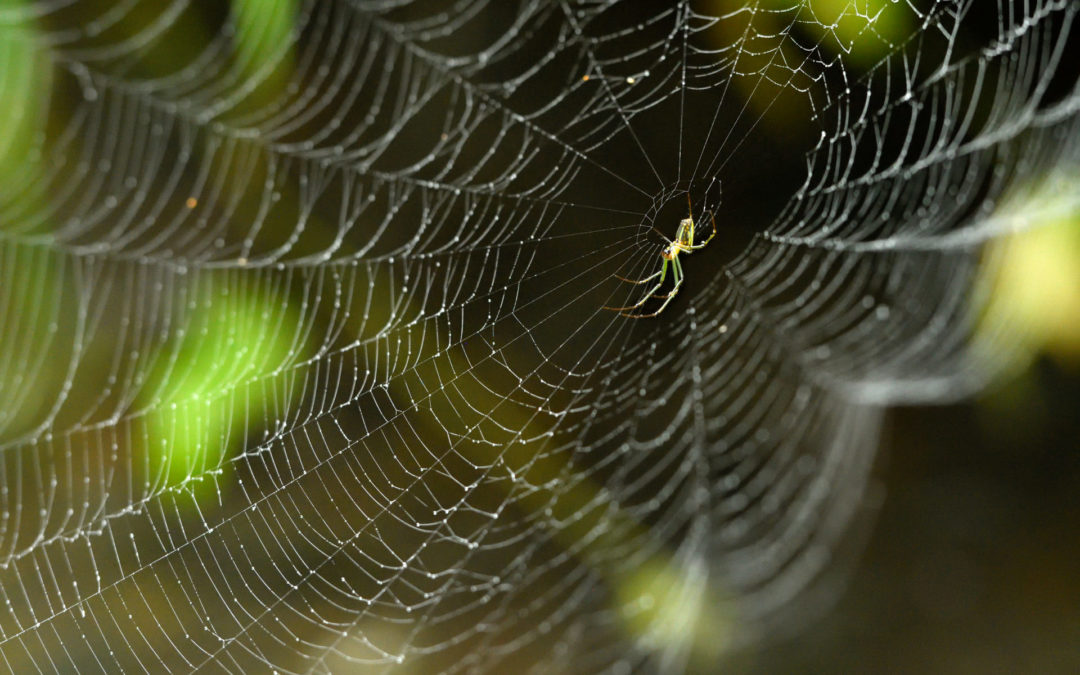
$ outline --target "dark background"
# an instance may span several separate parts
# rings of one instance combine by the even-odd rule
[[[834,608],[793,638],[735,658],[736,670],[748,672],[1080,673],[1080,470],[1078,402],[1080,398],[1080,375],[1076,368],[1043,358],[1025,374],[1000,382],[975,400],[951,406],[901,408],[890,411],[883,451],[876,472],[883,501],[865,550],[848,585]]]

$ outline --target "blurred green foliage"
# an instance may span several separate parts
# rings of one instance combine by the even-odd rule
[[[41,149],[46,131],[48,100],[52,84],[52,69],[39,44],[39,34],[31,14],[29,0],[5,0],[0,6],[4,13],[0,23],[0,213],[4,214],[0,229],[10,230],[29,221],[28,214],[39,211],[46,201],[40,167]]]
[[[257,89],[256,102],[264,102],[279,95],[292,76],[295,58],[294,40],[292,34],[295,28],[297,12],[297,0],[232,0],[231,9],[236,28],[234,47],[239,72]]]
[[[914,13],[908,4],[891,0],[810,0],[806,7],[816,24],[815,28],[827,48],[840,55],[851,64],[863,67],[872,65],[886,56],[914,30]],[[783,4],[782,0],[770,0],[770,4],[778,5]]]
[[[29,21],[17,20],[13,23],[0,25],[0,100],[4,101],[0,108],[0,181],[9,186],[13,181],[20,182],[33,149],[43,130],[42,93],[48,93],[50,70],[40,57],[34,28]],[[5,10],[22,5],[22,0],[9,0],[3,4]]]
[[[1023,372],[1041,355],[1049,356],[1067,368],[1080,365],[1080,213],[1058,195],[1068,194],[1048,181],[1032,197],[1005,203],[998,208],[997,220],[1015,225],[1015,232],[997,238],[984,254],[977,291],[988,299],[981,313],[976,335],[976,353],[996,370],[1015,375]],[[1058,177],[1057,182],[1075,182],[1076,177]]]
[[[216,466],[224,470],[223,459],[244,446],[248,434],[267,418],[266,408],[273,400],[273,385],[262,381],[279,371],[299,349],[299,319],[288,303],[275,294],[259,293],[242,287],[220,286],[206,292],[185,333],[180,333],[159,354],[145,391],[154,393],[145,403],[155,410],[146,440],[152,474],[172,485],[202,471],[213,473]]]

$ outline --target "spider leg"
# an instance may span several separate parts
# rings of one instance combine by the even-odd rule
[[[659,276],[659,280],[655,286],[646,293],[640,301],[635,304],[622,307],[603,306],[603,308],[609,310],[623,312],[641,307],[661,288],[665,278],[668,265],[668,262],[665,258],[661,270],[654,276]]]
[[[678,293],[678,287],[683,285],[683,276],[679,275],[676,279],[674,288],[672,288],[672,292],[664,296],[656,296],[667,298],[662,302],[660,304],[660,308],[650,314],[623,314],[623,316],[628,316],[632,319],[649,319],[663,311],[667,304],[668,303],[675,299],[675,294]]]
[[[649,300],[653,298],[656,291],[660,289],[662,282],[656,285],[645,294],[640,301],[634,304],[622,307],[603,306],[604,309],[621,312],[620,313],[639,308],[645,304]]]
[[[618,275],[612,275],[616,278],[624,282],[634,284],[643,284],[654,279],[662,273],[658,272],[654,274],[639,280],[634,280],[622,277]]]
[[[670,292],[663,294],[657,294],[653,296],[658,299],[667,299],[672,297],[678,292],[679,288],[683,282],[684,278],[683,272],[681,268],[681,264],[677,257],[672,259],[673,275],[673,286]]]
[[[673,294],[665,300],[656,311],[650,314],[640,315],[634,315],[634,318],[647,318],[654,317],[660,314],[666,307],[674,298],[674,294]]]
[[[690,249],[693,250],[697,250],[706,246],[716,235],[717,231],[717,227],[714,213],[710,211],[710,216],[712,224],[712,232],[706,240],[699,244],[695,245],[691,244]]]

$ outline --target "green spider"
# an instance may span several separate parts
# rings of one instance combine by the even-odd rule
[[[687,194],[689,212],[687,218],[681,220],[674,240],[670,240],[654,227],[652,228],[669,243],[661,253],[663,263],[660,271],[641,280],[632,280],[615,275],[619,280],[633,284],[644,284],[659,277],[658,281],[642,299],[635,304],[622,307],[605,306],[604,309],[617,311],[623,316],[636,319],[654,317],[661,313],[676,295],[683,282],[684,278],[678,256],[682,253],[689,254],[704,247],[715,237],[717,230],[714,214],[709,212],[712,225],[712,232],[706,240],[699,244],[694,244],[696,226],[692,216],[692,207],[689,194]],[[634,314],[630,312],[641,307],[652,298],[663,299],[661,306],[654,312],[647,314]],[[663,295],[656,294],[664,283],[669,262],[671,263],[674,281],[671,291]]]

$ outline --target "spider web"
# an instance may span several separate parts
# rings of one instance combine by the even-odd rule
[[[799,625],[832,597],[874,500],[865,497],[884,405],[964,397],[991,374],[970,348],[981,301],[974,284],[984,243],[1051,213],[1076,210],[1080,94],[1066,55],[1076,53],[1076,3],[1047,1],[850,3],[785,0],[643,3],[608,0],[286,2],[256,15],[236,3],[6,2],[1,10],[5,90],[23,93],[7,116],[6,156],[21,161],[0,185],[0,588],[0,654],[9,670],[450,671],[675,669]],[[657,272],[664,241],[686,215],[688,196],[700,237],[715,217],[717,239],[683,260],[686,283],[660,316],[631,320],[601,307],[638,303],[646,287],[620,283]]]

